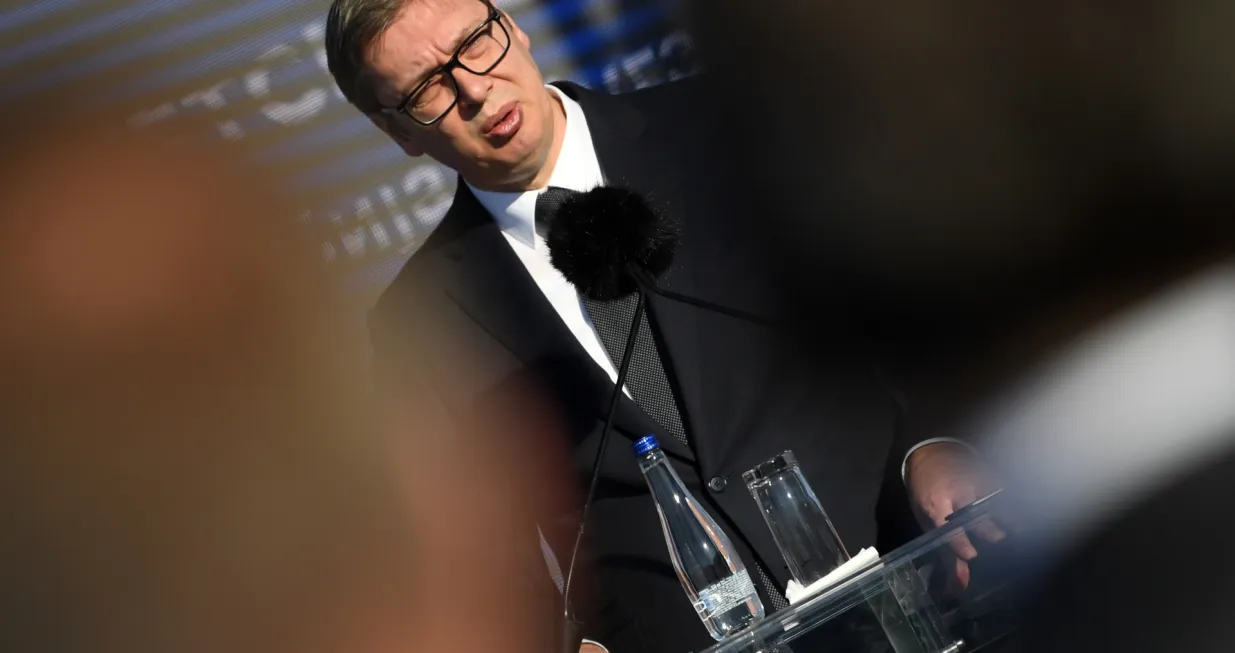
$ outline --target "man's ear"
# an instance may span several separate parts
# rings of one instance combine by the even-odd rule
[[[522,43],[525,48],[530,48],[530,40],[526,33],[521,30],[508,13],[502,10],[499,10],[515,39]]]

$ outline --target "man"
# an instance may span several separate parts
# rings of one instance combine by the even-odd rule
[[[509,16],[483,0],[335,0],[325,35],[330,69],[345,97],[412,156],[427,155],[459,172],[460,181],[450,212],[381,298],[372,320],[377,363],[419,391],[433,391],[451,412],[463,418],[482,403],[537,394],[565,423],[580,473],[585,474],[596,451],[622,345],[632,319],[628,301],[604,305],[584,301],[549,263],[542,229],[553,199],[604,184],[631,187],[684,226],[681,248],[661,283],[672,290],[756,313],[772,313],[783,299],[762,283],[756,199],[748,196],[723,147],[737,125],[708,120],[706,80],[685,81],[616,98],[564,83],[547,86],[530,54],[528,37]],[[908,443],[896,438],[901,409],[895,395],[856,344],[823,373],[804,366],[775,330],[652,297],[628,380],[588,530],[585,585],[571,594],[588,636],[616,652],[701,650],[711,643],[671,566],[653,504],[627,447],[633,439],[655,432],[679,473],[730,533],[770,613],[783,604],[788,572],[753,501],[741,485],[741,473],[787,448],[796,453],[850,552],[875,543],[875,505],[886,471],[901,474]],[[963,447],[943,443],[917,448],[905,468],[920,506],[935,523],[984,489],[963,471],[968,454]],[[563,505],[538,524],[561,566],[567,564],[577,522],[577,504]],[[526,438],[527,425],[512,423],[502,437]],[[760,99],[741,97],[757,116]]]

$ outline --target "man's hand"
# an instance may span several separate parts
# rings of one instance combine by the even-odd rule
[[[580,653],[610,653],[604,648],[596,643],[588,641],[584,641],[579,648]]]
[[[913,452],[906,464],[906,483],[915,512],[924,528],[934,528],[947,524],[946,517],[997,488],[976,454],[964,446],[948,442],[940,442],[925,446]],[[962,590],[969,583],[969,568],[967,562],[977,556],[976,549],[966,534],[960,533],[952,540],[951,545],[956,557],[954,579]],[[982,520],[970,530],[983,540],[997,543],[1007,535],[990,520]]]

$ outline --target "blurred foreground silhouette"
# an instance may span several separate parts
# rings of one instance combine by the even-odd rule
[[[1235,5],[1221,0],[1022,2],[942,6],[916,2],[864,3],[692,2],[702,50],[723,84],[714,107],[742,127],[725,149],[744,149],[759,223],[774,243],[767,276],[811,330],[796,346],[826,355],[840,342],[831,332],[869,336],[908,398],[908,427],[928,436],[961,436],[993,452],[1039,534],[1030,564],[1043,587],[1023,651],[1231,651],[1230,542],[1235,446],[1235,146],[1235,41],[1227,37]]]
[[[723,136],[724,152],[744,151],[760,228],[777,245],[768,261],[769,277],[804,320],[817,313],[805,346],[828,350],[830,329],[873,334],[903,370],[931,387],[972,377],[956,394],[979,393],[1023,369],[1028,362],[1120,309],[1235,253],[1235,185],[1229,180],[1235,157],[1235,88],[1230,83],[1235,42],[1220,36],[1233,13],[1221,0],[1014,3],[943,8],[913,1],[864,6],[779,0],[757,3],[722,1],[693,4],[694,25],[709,66],[721,80],[714,107],[738,127]]]
[[[243,153],[194,137],[191,124],[165,131],[117,132],[102,128],[123,123],[106,115],[62,115],[43,106],[36,111],[8,110],[0,123],[7,152],[0,169],[0,427],[0,649],[7,653],[88,651],[116,653],[474,651],[530,652],[534,647],[521,582],[529,566],[500,544],[527,535],[530,507],[553,483],[517,475],[519,450],[477,442],[501,420],[509,432],[512,415],[479,414],[475,424],[446,425],[428,396],[372,385],[363,340],[346,329],[355,308],[336,295],[312,234],[272,192],[276,179],[244,164]]]

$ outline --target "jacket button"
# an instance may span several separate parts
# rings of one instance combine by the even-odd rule
[[[725,478],[718,476],[711,478],[708,482],[709,489],[717,493],[723,492],[727,486],[727,482]]]

